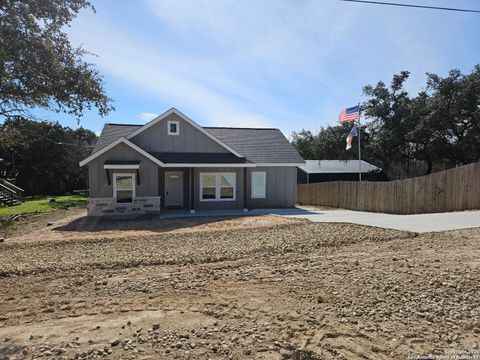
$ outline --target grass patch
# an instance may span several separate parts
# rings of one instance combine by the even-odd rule
[[[0,207],[0,217],[3,217],[18,214],[30,212],[40,212],[49,211],[61,207],[67,207],[85,205],[86,203],[86,197],[83,195],[70,195],[68,196],[44,197],[35,196],[33,197],[26,197],[23,203],[17,206],[4,207]],[[50,199],[55,199],[55,202],[50,202]]]

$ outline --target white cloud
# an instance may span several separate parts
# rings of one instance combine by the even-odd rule
[[[141,20],[146,24],[121,22],[122,14],[111,15],[108,11],[87,17],[80,17],[70,29],[72,40],[99,55],[91,58],[102,71],[126,82],[133,89],[140,89],[139,94],[153,94],[161,103],[178,108],[187,114],[195,114],[195,121],[205,121],[212,125],[225,126],[280,127],[286,135],[303,127],[318,130],[322,125],[334,123],[341,108],[357,103],[361,98],[361,86],[381,80],[389,82],[393,74],[401,70],[413,70],[410,88],[417,88],[424,77],[423,73],[433,66],[440,69],[444,66],[444,56],[430,56],[439,49],[428,38],[415,34],[424,24],[424,17],[410,17],[407,22],[416,26],[405,26],[405,17],[401,11],[387,11],[383,8],[337,2],[273,0],[258,1],[254,0],[146,0],[138,6],[147,18]],[[141,113],[138,118],[148,121],[147,113]],[[161,113],[165,108],[148,108]]]
[[[176,53],[157,48],[150,43],[136,39],[101,20],[95,22],[81,20],[71,30],[71,37],[74,42],[81,43],[98,56],[89,58],[104,72],[109,73],[155,95],[163,102],[179,108],[185,112],[195,112],[213,124],[221,123],[225,126],[235,126],[242,122],[252,126],[268,126],[272,123],[267,118],[244,109],[231,99],[230,94],[241,94],[244,89],[236,88],[236,84],[229,83],[217,69],[203,59],[192,56],[186,57]],[[101,37],[92,35],[102,33]]]
[[[138,115],[138,117],[139,119],[145,122],[147,122],[157,117],[160,114],[148,112],[143,112]]]

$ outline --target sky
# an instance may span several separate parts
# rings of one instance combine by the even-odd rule
[[[337,0],[115,0],[92,0],[97,12],[83,10],[67,31],[73,45],[80,45],[97,55],[86,57],[103,76],[107,94],[113,99],[116,110],[103,118],[94,111],[87,112],[79,124],[98,133],[106,122],[142,124],[174,106],[202,126],[263,127],[280,128],[287,137],[294,131],[306,129],[316,132],[322,127],[336,124],[340,110],[366,100],[362,95],[362,86],[382,81],[389,83],[393,75],[403,70],[412,72],[406,88],[413,95],[424,88],[427,72],[446,76],[450,69],[457,68],[464,72],[471,72],[475,64],[480,63],[480,14],[427,10],[344,2]],[[480,9],[480,0],[402,0],[403,3]],[[78,127],[77,120],[69,116],[43,111],[36,111],[41,118],[60,121],[65,126]]]

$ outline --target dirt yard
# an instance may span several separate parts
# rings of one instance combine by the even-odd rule
[[[316,224],[300,221],[289,223],[242,218],[230,219],[231,227],[218,218],[214,223],[194,224],[177,224],[171,232],[154,231],[149,235],[126,229],[111,236],[76,238],[67,234],[43,239],[43,227],[34,228],[29,236],[0,243],[0,359],[54,358],[59,359],[248,359],[406,359],[428,354],[465,354],[470,351],[471,359],[479,359],[480,352],[480,230],[470,230],[417,236],[413,234],[345,224]],[[62,232],[54,226],[69,226],[61,223],[50,226],[51,233]],[[214,225],[224,231],[211,230]]]
[[[59,210],[48,213],[44,213],[31,216],[15,224],[13,228],[8,235],[7,242],[18,242],[22,243],[31,242],[76,239],[94,239],[138,237],[147,237],[161,233],[180,233],[222,230],[229,229],[241,229],[267,227],[279,224],[295,223],[299,220],[267,215],[261,216],[226,217],[201,217],[182,219],[159,220],[157,216],[145,216],[132,219],[118,218],[103,218],[87,217],[85,208],[71,208],[64,210]],[[47,226],[48,222],[52,225]]]

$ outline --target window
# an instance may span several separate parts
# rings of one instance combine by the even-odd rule
[[[127,173],[123,174],[114,174],[113,188],[114,196],[116,200],[116,203],[132,203],[135,196],[135,174],[131,173]]]
[[[236,173],[200,173],[200,201],[234,201],[236,192]]]
[[[265,198],[266,196],[266,172],[254,172],[256,171],[252,172],[251,191],[251,197],[254,198]]]
[[[167,123],[168,131],[168,135],[179,135],[179,121],[168,121]]]

